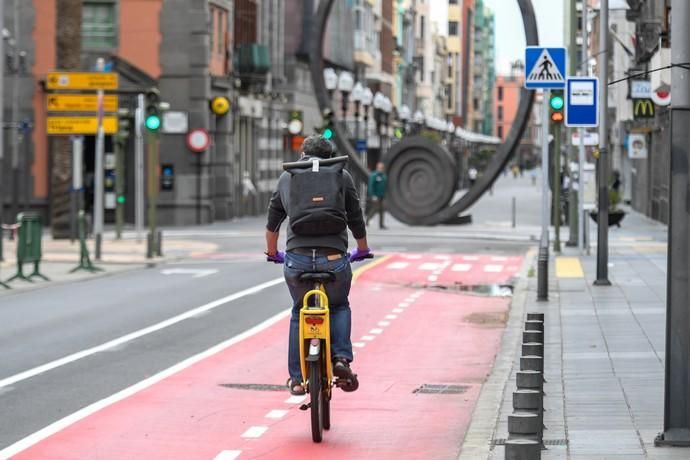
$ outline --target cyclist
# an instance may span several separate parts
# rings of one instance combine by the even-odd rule
[[[359,199],[353,179],[347,171],[343,171],[344,202],[347,224],[358,246],[352,254],[347,253],[348,238],[346,229],[338,234],[308,236],[296,235],[291,226],[287,225],[286,253],[278,251],[279,230],[283,221],[290,215],[291,196],[290,192],[291,174],[285,171],[279,179],[277,187],[270,200],[266,230],[267,260],[277,263],[284,263],[284,275],[293,303],[289,334],[288,365],[289,376],[288,386],[293,395],[305,395],[305,389],[302,385],[299,350],[299,314],[304,294],[312,287],[298,280],[302,272],[333,272],[336,278],[325,286],[329,300],[331,332],[331,349],[334,375],[340,379],[352,380],[354,375],[350,367],[353,358],[351,338],[351,311],[348,298],[352,279],[350,262],[362,260],[370,253],[367,242],[365,225]],[[330,141],[317,134],[306,138],[302,145],[301,160],[325,159],[334,157],[335,149]]]

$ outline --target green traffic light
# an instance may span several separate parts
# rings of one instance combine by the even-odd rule
[[[561,110],[564,106],[564,101],[563,97],[556,95],[551,97],[550,101],[550,105],[553,110]]]
[[[125,196],[121,195],[117,197],[117,203],[120,204],[124,204],[125,202]]]
[[[156,131],[160,128],[161,122],[161,118],[156,115],[149,115],[145,120],[145,125],[148,130],[152,131]]]
[[[325,128],[323,131],[322,136],[323,138],[328,140],[332,139],[334,134],[332,129],[330,128]]]

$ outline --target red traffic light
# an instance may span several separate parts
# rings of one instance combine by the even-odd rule
[[[562,112],[558,111],[555,111],[551,113],[551,121],[554,123],[562,123],[564,120],[564,115]]]

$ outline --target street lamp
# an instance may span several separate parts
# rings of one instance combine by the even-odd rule
[[[360,106],[362,102],[364,95],[365,91],[363,85],[358,81],[354,86],[352,93],[352,98],[355,104],[354,122],[355,124],[355,145],[356,147],[359,140],[360,129],[359,131],[359,122]]]
[[[326,68],[323,72],[324,76],[324,80],[327,91],[328,90],[330,98],[332,99],[333,93],[338,85],[338,76],[333,68]]]
[[[364,114],[364,136],[368,143],[368,135],[369,131],[368,128],[369,114],[370,106],[372,105],[374,96],[370,88],[365,87],[362,95],[362,103]],[[363,159],[366,167],[369,164],[365,161],[366,159],[366,151]]]
[[[407,124],[409,120],[411,115],[411,111],[407,105],[403,105],[398,112],[399,119],[402,121],[403,125],[403,133],[406,133],[407,129]]]
[[[341,93],[343,118],[343,121],[346,122],[347,116],[348,102],[349,94],[353,91],[354,83],[354,79],[351,73],[346,71],[342,71],[339,76],[337,85],[338,89]]]

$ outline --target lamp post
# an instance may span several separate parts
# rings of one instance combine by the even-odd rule
[[[451,143],[453,134],[455,130],[455,126],[450,120],[447,124],[447,133],[448,131],[447,141],[449,148]]]
[[[415,127],[414,134],[418,134],[420,130],[425,118],[423,113],[418,110],[414,113],[413,118],[413,123]]]
[[[403,105],[400,109],[398,113],[399,118],[402,122],[403,126],[403,133],[407,135],[407,124],[410,118],[411,114],[409,107],[407,105]]]
[[[370,88],[366,87],[363,92],[362,96],[362,100],[364,124],[364,137],[367,141],[368,145],[369,124],[368,126],[370,108],[373,102],[373,93]],[[367,150],[364,150],[362,157],[362,161],[366,169],[368,169]]]
[[[342,108],[343,118],[343,122],[347,128],[347,122],[348,102],[350,93],[353,91],[354,85],[354,79],[351,73],[346,71],[342,71],[338,77],[338,82],[337,87],[341,95]]]
[[[352,98],[354,102],[355,106],[354,118],[355,130],[355,145],[356,149],[359,141],[360,132],[359,119],[360,112],[360,108],[365,91],[363,85],[358,81],[354,86],[352,93]]]
[[[373,102],[374,112],[374,116],[376,127],[376,132],[378,137],[379,143],[379,149],[382,153],[383,147],[382,124],[383,122],[382,117],[383,119],[383,107],[385,103],[385,96],[379,91],[377,91],[374,96]]]

